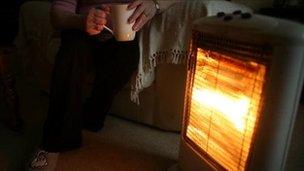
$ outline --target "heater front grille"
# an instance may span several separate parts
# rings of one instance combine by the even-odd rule
[[[205,50],[201,48],[197,48],[196,59],[191,70],[187,94],[185,126],[184,136],[186,140],[202,157],[207,158],[218,165],[222,168],[228,170],[245,170],[253,143],[254,136],[259,119],[262,106],[263,96],[263,90],[266,74],[266,65],[255,61],[245,60],[233,57],[211,50]]]

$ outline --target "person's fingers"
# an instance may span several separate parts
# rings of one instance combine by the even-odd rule
[[[133,30],[136,31],[140,30],[149,19],[148,16],[146,16],[143,12],[142,15],[141,14],[139,18],[138,18],[133,26]]]
[[[93,9],[90,9],[86,17],[86,21],[87,19],[88,21],[93,18],[95,9],[91,8]]]
[[[100,32],[103,30],[104,26],[105,25],[96,25],[96,29],[99,33]]]
[[[97,12],[96,10],[91,10],[93,11],[90,11],[86,19],[87,24],[88,23],[91,23],[92,22],[97,24],[102,23],[104,23],[104,20],[106,20],[106,14],[104,12],[102,13]]]
[[[95,33],[96,31],[97,34],[101,32],[103,29],[103,25],[92,24],[91,23],[88,27],[89,32],[94,32]]]
[[[128,5],[128,10],[131,10],[136,8],[143,3],[142,0],[136,0],[132,2]]]
[[[139,6],[138,6],[131,16],[128,18],[128,22],[131,23],[132,23],[138,19],[139,16],[140,18],[140,15],[144,12],[145,8],[145,7],[141,5]]]
[[[92,10],[88,16],[87,21],[89,23],[93,23],[97,25],[105,25],[107,22],[107,18],[106,20],[107,15],[104,11],[96,9],[93,12]]]
[[[86,28],[87,32],[91,35],[98,34],[103,30],[105,23],[106,25],[106,20],[102,19],[98,21],[95,21],[97,20],[90,22],[88,22],[87,25],[87,30]]]
[[[94,35],[98,34],[104,29],[104,25],[108,24],[107,23],[107,15],[106,11],[105,11],[107,7],[106,6],[101,8],[105,8],[105,10],[93,8],[89,10],[89,14],[88,12],[86,19],[85,20],[86,27],[85,25],[85,31],[90,35]]]
[[[97,25],[93,23],[88,23],[87,25],[87,29],[91,29],[95,27]]]
[[[105,11],[107,13],[109,13],[111,9],[110,6],[111,5],[105,4],[95,7],[95,9]]]
[[[101,5],[101,9],[107,12],[110,12],[111,8],[110,10],[110,5],[106,4],[102,4],[104,5]]]
[[[88,23],[87,25],[87,29],[90,30],[99,30],[99,28],[103,25],[99,25],[94,23]]]
[[[90,10],[87,16],[87,19],[85,19],[89,22],[96,22],[102,19],[106,19],[106,15],[107,16],[105,12],[101,10],[95,9],[91,9],[93,10]]]
[[[102,10],[98,9],[95,9],[93,13],[93,14],[95,17],[99,17],[106,18],[107,16],[106,12]]]
[[[89,27],[86,29],[86,32],[90,35],[96,35],[100,33],[102,29],[102,26],[99,26],[97,25],[92,24],[87,26]]]
[[[105,25],[107,22],[108,21],[104,18],[99,17],[95,17],[91,19],[91,23],[92,22],[98,25]]]

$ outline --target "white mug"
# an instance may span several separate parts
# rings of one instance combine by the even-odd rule
[[[103,27],[112,33],[117,41],[131,41],[135,39],[136,33],[132,28],[132,27],[134,23],[128,23],[128,18],[132,15],[135,10],[136,9],[130,10],[127,9],[128,5],[129,4],[123,3],[114,3],[110,5],[111,11],[111,19],[113,30],[105,26]]]

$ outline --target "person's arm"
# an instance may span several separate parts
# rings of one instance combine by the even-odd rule
[[[83,29],[84,27],[84,18],[82,15],[78,14],[76,14],[77,0],[54,0],[52,3],[50,11],[50,16],[51,24],[52,24],[54,28],[62,30],[65,29]]]
[[[159,4],[160,8],[160,12],[163,12],[176,3],[183,1],[181,0],[157,0],[157,1]]]
[[[82,30],[86,32],[90,35],[95,35],[100,33],[103,29],[103,27],[107,22],[106,18],[109,12],[109,7],[104,5],[99,9],[95,9],[95,8],[90,9],[87,15],[83,15],[79,14],[76,13],[77,1],[78,0],[56,0],[52,2],[52,6],[50,12],[50,16],[51,22],[54,28],[61,30],[68,29],[77,29]]]
[[[157,10],[155,6],[155,1],[152,0],[136,0],[131,3],[130,4],[128,8],[131,10],[132,9],[136,9],[135,11],[129,19],[129,23],[131,23],[135,22],[133,26],[133,30],[137,31],[141,29],[146,23],[154,17],[157,12]],[[163,12],[173,5],[177,3],[183,1],[181,0],[156,0],[156,1],[159,5],[160,9],[160,12]]]
[[[51,13],[51,22],[54,27],[55,28],[60,30],[67,29],[78,29],[83,30],[84,28],[84,20],[82,15],[72,13],[64,11],[58,10],[52,10]]]

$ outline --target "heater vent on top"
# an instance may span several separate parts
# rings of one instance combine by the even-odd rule
[[[186,128],[184,132],[184,136],[186,140],[202,157],[206,158],[215,163],[221,168],[228,170],[245,170],[250,155],[250,151],[253,146],[254,137],[259,119],[263,98],[263,90],[266,74],[266,67],[263,63],[259,63],[255,61],[244,60],[225,55],[217,51],[207,50],[203,48],[209,45],[208,40],[197,44],[205,46],[197,48],[196,60],[193,60],[192,69],[192,77],[189,83],[190,90],[188,89],[187,109],[185,122]],[[251,50],[255,49],[255,47],[244,47],[248,55]],[[251,56],[256,55],[259,53],[251,53]],[[221,43],[216,42],[219,46]],[[258,54],[262,56],[266,54]],[[237,50],[239,52],[246,52]]]
[[[196,45],[203,48],[223,52],[221,53],[233,54],[239,56],[243,58],[247,57],[251,59],[264,60],[265,60],[266,56],[270,56],[272,50],[271,46],[265,44],[265,45],[250,43],[233,40],[226,38],[213,35],[195,31],[191,34],[193,34],[194,40]]]

